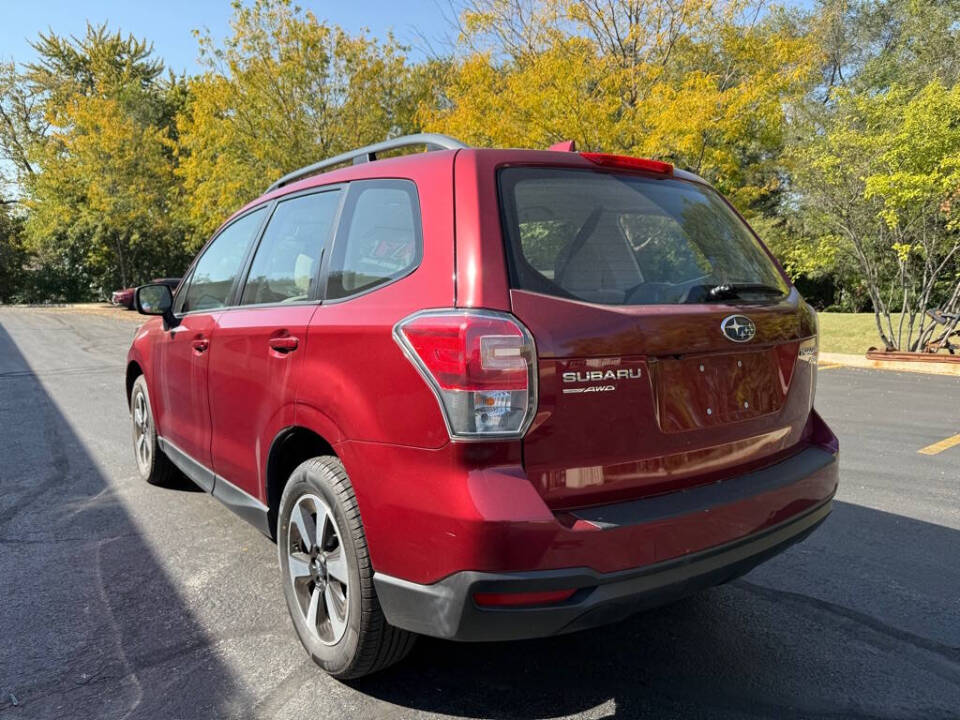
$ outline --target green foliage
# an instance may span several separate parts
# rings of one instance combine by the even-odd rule
[[[31,149],[42,140],[49,124],[44,117],[39,97],[28,84],[25,77],[17,71],[16,64],[11,63],[0,63],[0,159],[6,163],[0,165],[0,190],[4,195],[11,194],[18,181],[33,175],[34,171],[30,158]]]
[[[2,206],[0,210],[0,303],[32,303],[69,301],[85,295],[89,290],[91,280],[83,264],[83,241],[61,242],[59,251],[42,260],[27,248],[24,236],[25,217]]]
[[[880,335],[886,346],[915,350],[923,345],[925,308],[947,301],[955,289],[942,283],[959,266],[960,235],[955,227],[957,211],[950,201],[960,184],[957,159],[960,155],[960,84],[948,89],[936,80],[916,91],[899,85],[871,93],[857,93],[847,89],[834,90],[829,108],[812,126],[805,141],[797,144],[788,155],[801,210],[813,233],[813,242],[793,248],[789,256],[803,271],[834,264],[839,253],[849,253],[856,259],[879,319],[886,321]],[[894,310],[904,313],[906,320],[895,327],[890,316]]]
[[[190,249],[197,248],[232,211],[258,196],[271,181],[289,171],[340,152],[414,130],[412,118],[426,75],[411,71],[400,47],[390,36],[382,43],[364,36],[352,36],[292,6],[287,0],[256,0],[250,5],[236,4],[231,36],[219,45],[208,35],[200,36],[201,56],[207,71],[190,82],[190,101],[179,119],[178,171],[186,197],[183,209],[192,230]]]
[[[957,44],[960,37],[960,0],[876,0],[852,3],[850,30],[854,45],[851,61],[857,71],[852,83],[859,91],[896,85],[918,88],[925,86],[935,77],[948,86],[954,85],[960,78],[960,55],[957,51]]]
[[[27,256],[22,244],[21,231],[21,223],[19,219],[10,215],[5,206],[0,206],[0,303],[10,302],[16,299],[17,292],[22,284],[20,276],[23,271]]]
[[[181,231],[171,210],[178,195],[169,133],[181,101],[183,81],[162,77],[162,62],[151,57],[152,51],[147,42],[107,31],[105,26],[89,26],[82,38],[64,38],[51,33],[42,35],[34,45],[40,58],[20,71],[8,67],[7,83],[24,97],[29,96],[33,113],[10,132],[23,150],[19,181],[27,214],[24,229],[24,247],[41,271],[34,273],[40,287],[63,299],[83,299],[183,268],[186,261]]]
[[[109,33],[106,24],[95,26],[88,23],[85,36],[66,38],[51,32],[42,35],[32,45],[39,57],[37,61],[26,65],[25,77],[32,91],[43,95],[47,113],[55,112],[70,105],[78,96],[87,97],[106,93],[122,102],[126,111],[145,124],[156,122],[161,111],[159,98],[142,91],[156,84],[163,71],[163,61],[152,57],[152,46],[146,41],[129,36],[124,37],[121,32]]]
[[[782,164],[788,183],[770,239],[772,246],[796,280],[835,287],[833,302],[845,310],[874,309],[880,344],[907,349],[921,349],[930,332],[923,315],[927,306],[955,306],[958,299],[955,201],[960,183],[957,173],[957,84],[960,77],[960,1],[951,0],[822,0],[806,25],[821,41],[823,63],[820,81],[795,108]]]

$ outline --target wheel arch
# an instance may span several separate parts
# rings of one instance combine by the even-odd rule
[[[145,374],[137,360],[133,360],[127,363],[125,382],[125,386],[128,409],[132,398],[132,390],[137,378]]]
[[[327,438],[308,427],[300,425],[294,425],[285,428],[278,433],[271,443],[267,456],[265,492],[268,509],[268,524],[271,537],[276,538],[277,522],[280,501],[286,484],[294,469],[306,460],[314,457],[326,455],[338,456],[332,444]]]

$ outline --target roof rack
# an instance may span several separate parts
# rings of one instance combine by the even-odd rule
[[[352,150],[301,168],[285,175],[268,187],[266,192],[270,192],[293,182],[315,174],[324,169],[349,162],[359,164],[376,160],[378,154],[386,151],[421,145],[425,145],[429,149],[463,149],[469,147],[458,140],[442,134],[430,133],[418,133],[390,139],[377,143]]]

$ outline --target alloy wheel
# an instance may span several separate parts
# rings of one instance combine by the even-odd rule
[[[141,468],[146,469],[150,467],[151,452],[152,452],[150,433],[150,414],[145,397],[141,391],[135,395],[133,415],[135,448],[136,456]]]
[[[310,631],[325,645],[334,645],[341,639],[347,626],[349,583],[348,570],[340,532],[332,511],[322,499],[312,494],[305,494],[297,500],[291,511],[287,534],[287,549],[289,576],[302,618]]]

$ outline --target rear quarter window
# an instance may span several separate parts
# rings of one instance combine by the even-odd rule
[[[371,180],[354,182],[350,185],[341,223],[334,245],[328,273],[326,297],[330,299],[344,298],[374,289],[408,274],[418,266],[422,257],[422,233],[418,198],[414,182],[406,180]]]

